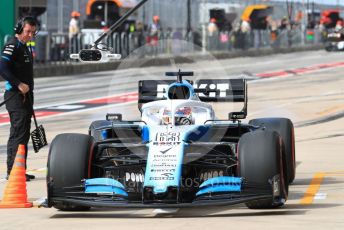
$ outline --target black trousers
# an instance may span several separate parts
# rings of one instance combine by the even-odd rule
[[[6,108],[9,114],[10,120],[10,132],[8,141],[7,146],[7,174],[9,175],[12,169],[13,165],[15,159],[19,144],[25,145],[25,158],[27,158],[27,145],[29,141],[30,137],[30,133],[33,101],[33,93],[31,92],[24,95],[18,92],[14,91],[6,91],[4,97],[6,99],[15,94],[15,96],[6,102]],[[26,162],[25,165],[26,168]]]

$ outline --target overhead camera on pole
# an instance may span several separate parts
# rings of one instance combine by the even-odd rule
[[[114,31],[120,26],[124,23],[125,20],[139,8],[146,2],[149,0],[142,0],[142,1],[138,3],[135,7],[130,10],[124,15],[106,31],[93,43],[91,48],[89,49],[82,49],[79,53],[75,54],[70,54],[70,58],[79,60],[82,62],[107,62],[111,60],[116,60],[121,58],[121,54],[118,54],[112,53],[112,48],[110,47],[105,46],[104,44],[100,43],[102,39],[103,39]]]
[[[79,60],[82,62],[107,62],[111,60],[117,60],[121,58],[121,54],[116,54],[111,52],[111,49],[107,48],[109,47],[104,48],[100,48],[97,46],[95,46],[90,49],[83,49],[78,53],[74,54],[70,54],[70,58]]]

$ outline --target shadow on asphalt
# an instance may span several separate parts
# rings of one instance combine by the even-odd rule
[[[343,180],[340,180],[337,178],[329,176],[325,176],[321,183],[321,185],[341,184],[343,184],[344,182]],[[306,185],[310,185],[311,182],[313,178],[305,178],[301,179],[295,179],[293,183],[289,185],[291,186]]]
[[[322,203],[320,204],[311,204],[307,205],[301,204],[287,204],[286,207],[289,211],[291,209],[294,210],[309,210],[313,209],[332,208],[342,206],[341,204],[329,203]]]
[[[138,214],[125,210],[126,213],[121,213],[117,210],[96,210],[80,213],[82,212],[60,212],[50,217],[52,219],[67,218],[65,219],[74,218],[123,218],[127,219],[136,218],[192,218],[205,217],[209,218],[220,217],[227,217],[264,216],[296,215],[303,215],[308,210],[291,210],[287,209],[265,210],[250,210],[245,208],[245,210],[243,213],[243,209],[231,209],[227,207],[219,208],[205,209],[195,209],[197,208],[189,209],[184,209],[180,210],[176,213],[170,214],[154,214],[151,210],[146,213],[142,213]],[[220,212],[228,212],[226,213],[218,213]]]
[[[120,210],[116,209],[91,209],[90,211],[82,212],[67,212],[57,211],[57,214],[50,217],[51,219],[76,218],[122,218],[126,219],[137,218],[195,218],[203,217],[201,218],[229,217],[251,217],[262,216],[305,215],[309,211],[313,209],[325,209],[341,206],[340,204],[326,203],[324,204],[313,204],[309,205],[293,204],[286,204],[283,208],[271,209],[267,209],[255,210],[249,209],[243,206],[237,206],[233,208],[227,207],[198,208],[189,208],[181,209],[177,212],[172,214],[157,214],[153,213],[153,209],[145,210],[140,210],[139,213],[134,213],[139,210],[124,209]]]

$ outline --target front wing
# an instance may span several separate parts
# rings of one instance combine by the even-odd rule
[[[233,205],[258,200],[267,199],[271,199],[272,202],[280,202],[279,195],[280,194],[278,184],[279,177],[277,174],[271,181],[271,185],[250,185],[243,183],[243,189],[239,192],[211,192],[195,198],[192,202],[178,202],[176,203],[163,201],[145,202],[132,199],[130,195],[128,197],[116,195],[107,195],[94,193],[90,194],[85,192],[85,186],[81,185],[78,186],[65,188],[59,191],[57,191],[50,197],[49,206],[52,206],[57,203],[65,203],[80,206],[115,208],[184,208],[191,207],[214,206],[220,206]]]

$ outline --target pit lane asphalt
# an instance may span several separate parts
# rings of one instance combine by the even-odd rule
[[[306,52],[255,58],[240,58],[220,61],[215,63],[209,62],[200,62],[190,65],[184,65],[111,71],[82,75],[36,79],[36,107],[41,107],[67,103],[111,95],[115,92],[124,93],[136,90],[138,75],[145,75],[144,79],[162,76],[164,72],[178,69],[195,71],[196,77],[237,76],[246,71],[250,76],[248,95],[249,119],[268,116],[280,116],[289,117],[295,123],[297,172],[295,181],[290,188],[289,199],[285,207],[275,210],[250,210],[242,205],[231,207],[181,210],[174,214],[157,217],[151,210],[98,210],[82,213],[60,212],[54,209],[37,208],[27,209],[0,209],[1,229],[74,229],[78,228],[91,229],[111,228],[122,229],[197,229],[231,228],[252,229],[262,228],[267,229],[344,229],[344,197],[344,155],[344,127],[342,114],[344,110],[344,67],[319,70],[304,74],[292,74],[287,77],[280,77],[260,80],[255,78],[256,73],[285,70],[341,61],[344,57],[343,53],[329,53],[322,51]],[[126,105],[85,111],[40,119],[47,131],[49,143],[55,135],[64,132],[77,132],[86,133],[91,120],[104,118],[106,112],[122,112],[125,119],[134,119],[139,115],[136,103]],[[30,152],[28,163],[30,172],[38,176],[36,180],[27,183],[29,199],[33,201],[46,196],[45,179],[45,169],[48,149],[46,148],[37,154]],[[8,134],[8,125],[0,126],[0,175],[5,173],[5,146]],[[225,116],[233,107],[216,104],[215,109],[220,116]],[[0,182],[1,199],[6,182]],[[315,180],[320,172],[323,180]],[[306,198],[312,198],[310,202],[304,204]],[[0,113],[5,111],[2,107]]]

